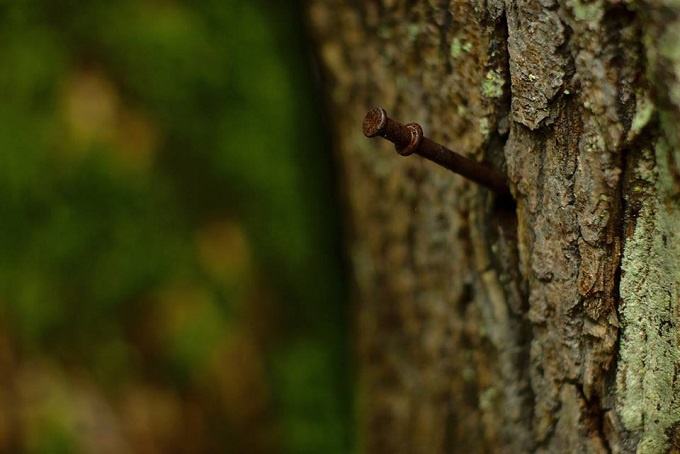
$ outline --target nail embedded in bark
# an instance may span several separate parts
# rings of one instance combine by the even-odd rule
[[[363,133],[368,138],[380,136],[395,144],[396,151],[404,157],[415,153],[491,190],[504,197],[512,198],[504,176],[495,170],[485,165],[464,157],[433,141],[423,136],[423,131],[420,125],[413,123],[403,125],[389,118],[385,110],[377,106],[368,112],[363,122]]]

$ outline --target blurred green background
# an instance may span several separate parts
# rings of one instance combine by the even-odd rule
[[[29,0],[0,2],[0,368],[0,451],[39,453],[345,453],[351,451],[351,367],[347,351],[347,316],[337,203],[331,158],[300,5],[295,1],[219,0],[185,1],[159,0]]]

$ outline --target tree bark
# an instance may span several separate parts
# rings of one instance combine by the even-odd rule
[[[323,66],[347,203],[350,254],[356,291],[359,401],[357,409],[361,448],[370,453],[520,452],[664,452],[680,449],[680,328],[680,4],[675,0],[640,2],[603,1],[313,0],[309,6],[311,27]],[[363,138],[360,122],[368,109],[378,105],[402,123],[419,122],[427,136],[475,160],[486,161],[506,175],[517,206],[499,203],[488,191],[418,157],[400,158],[387,141]]]

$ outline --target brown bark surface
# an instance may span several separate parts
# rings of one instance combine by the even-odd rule
[[[680,7],[671,2],[567,1],[369,1],[315,0],[310,3],[310,22],[325,71],[347,201],[351,256],[356,292],[358,350],[360,367],[358,412],[361,447],[372,453],[506,452],[666,452],[678,441],[678,301],[680,297],[680,226],[677,122],[680,102]],[[421,123],[427,136],[475,160],[486,161],[507,175],[517,206],[500,205],[488,191],[418,157],[400,158],[388,142],[363,138],[360,126],[367,109],[381,105],[396,121]]]

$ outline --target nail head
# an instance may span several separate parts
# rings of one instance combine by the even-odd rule
[[[370,138],[375,137],[381,134],[385,127],[387,122],[387,113],[383,108],[377,107],[370,110],[365,117],[363,123],[362,127],[364,135]]]

